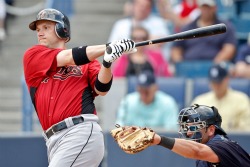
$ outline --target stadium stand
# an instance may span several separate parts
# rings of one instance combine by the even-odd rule
[[[213,63],[212,61],[183,61],[176,64],[175,65],[175,75],[176,77],[180,77],[193,78],[206,77],[208,74],[209,69]]]

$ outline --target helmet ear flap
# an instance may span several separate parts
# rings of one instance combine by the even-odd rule
[[[68,42],[69,40],[69,35],[70,37],[68,30],[70,29],[65,28],[65,26],[64,25],[60,23],[56,23],[55,27],[55,31],[57,36],[62,39],[67,39]]]
[[[217,108],[213,106],[211,107],[214,113],[215,118],[215,122],[220,124],[219,125],[219,127],[222,121],[221,115],[219,113]]]

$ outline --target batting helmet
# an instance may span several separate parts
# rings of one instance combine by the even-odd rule
[[[200,142],[202,138],[202,136],[199,130],[200,129],[214,125],[216,128],[216,134],[227,135],[225,131],[221,128],[221,125],[222,119],[218,111],[214,106],[210,107],[204,105],[200,105],[196,104],[192,106],[187,108],[182,109],[179,114],[178,120],[180,125],[180,129],[179,133],[184,137],[193,140]],[[193,135],[191,138],[186,134],[189,130],[195,133]],[[195,124],[194,125],[193,127],[190,123],[191,123]]]
[[[32,30],[36,30],[36,25],[37,21],[42,20],[47,20],[51,21],[56,22],[55,31],[58,37],[63,39],[67,39],[66,41],[67,43],[70,39],[70,23],[68,17],[59,11],[55,9],[45,9],[41,11],[40,11],[37,16],[35,21],[34,21],[29,24],[29,28]]]

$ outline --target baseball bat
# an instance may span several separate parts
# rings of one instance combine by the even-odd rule
[[[217,24],[209,26],[193,29],[186,31],[185,31],[171,35],[169,35],[169,36],[157,39],[149,40],[135,43],[135,47],[160,43],[175,41],[178,41],[190,39],[203,37],[215,35],[225,33],[227,28],[226,29],[226,25],[223,23],[219,24]],[[106,50],[109,55],[112,51],[110,47],[106,47],[108,48]]]

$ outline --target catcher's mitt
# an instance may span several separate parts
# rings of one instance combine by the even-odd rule
[[[111,134],[114,138],[118,144],[120,148],[124,151],[129,154],[134,154],[144,150],[145,149],[152,143],[154,138],[155,132],[151,129],[145,127],[143,128],[135,126],[127,126],[121,127],[121,126],[117,124],[115,129],[111,130]]]

